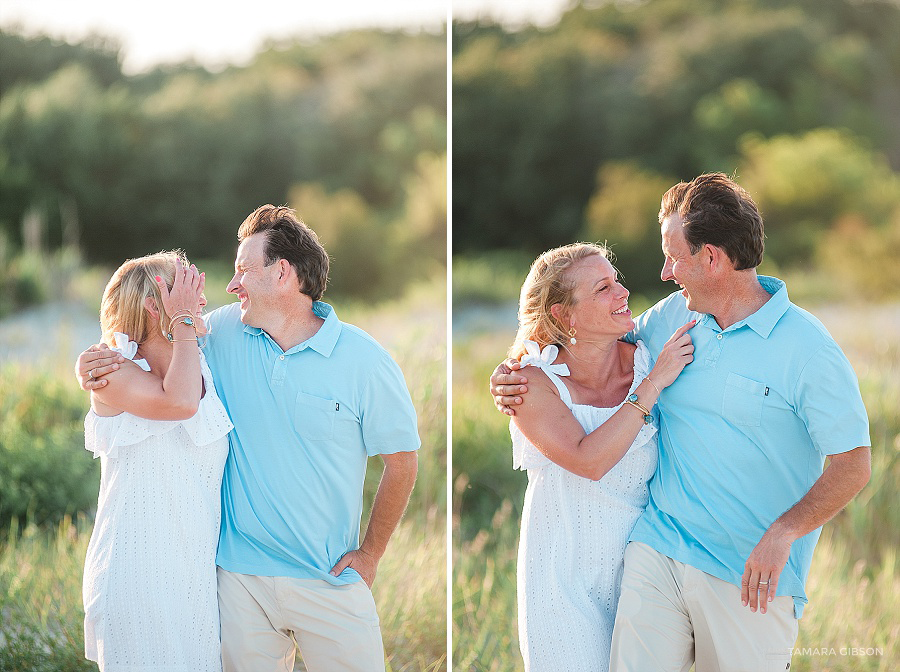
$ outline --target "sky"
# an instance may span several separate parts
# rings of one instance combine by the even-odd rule
[[[94,31],[118,38],[123,46],[123,70],[131,75],[162,63],[182,62],[191,58],[211,68],[247,62],[266,39],[327,33],[361,27],[401,28],[438,30],[447,19],[451,0],[333,0],[324,2],[305,0],[256,0],[232,3],[207,0],[157,0],[137,3],[126,0],[1,0],[0,5],[0,26],[6,28],[17,25],[30,34],[41,33],[76,41]],[[571,0],[452,0],[453,16],[460,19],[492,18],[513,26],[529,23],[552,25]]]
[[[555,23],[565,8],[570,4],[570,0],[452,0],[454,18],[465,20],[470,20],[480,18],[489,18],[500,21],[513,27],[528,23],[533,23],[539,25],[549,25]]]
[[[210,0],[155,0],[151,2],[131,2],[127,0],[1,0],[0,5],[0,26],[7,28],[17,24],[28,34],[41,33],[77,41],[93,31],[118,38],[123,46],[123,70],[131,74],[146,70],[160,63],[182,62],[191,58],[211,68],[247,62],[267,38],[321,34],[362,27],[377,27],[439,30],[448,17],[448,0],[333,0],[329,1],[289,0],[252,0],[248,2],[214,2]]]

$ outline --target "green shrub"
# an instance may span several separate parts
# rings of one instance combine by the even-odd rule
[[[4,234],[0,231],[0,319],[13,312],[52,300],[66,298],[83,300],[87,297],[99,307],[99,298],[109,273],[93,268],[83,268],[81,254],[73,247],[63,247],[50,254],[22,251],[15,251]]]
[[[782,266],[816,262],[817,255],[830,246],[838,252],[817,260],[826,268],[831,269],[836,261],[842,265],[849,255],[868,261],[871,267],[881,268],[863,255],[876,251],[890,239],[889,229],[900,202],[900,174],[896,173],[882,154],[869,148],[867,142],[843,130],[822,128],[799,135],[781,135],[768,139],[748,133],[741,141],[741,160],[738,181],[754,197],[764,218],[767,239],[766,255]],[[864,264],[849,268],[863,272],[859,279],[871,298],[875,288],[880,292],[892,289],[889,283],[880,283],[874,288],[867,284],[872,276]]]
[[[513,335],[497,334],[454,343],[453,424],[453,449],[454,517],[460,520],[459,532],[467,542],[481,529],[488,525],[497,510],[506,502],[511,502],[516,512],[520,511],[527,482],[524,472],[513,470],[511,442],[508,428],[509,418],[494,409],[488,388],[491,371],[503,357]]]
[[[12,518],[27,519],[38,524],[59,521],[67,513],[89,510],[96,502],[100,467],[84,449],[83,424],[87,398],[73,383],[66,384],[42,374],[26,376],[20,370],[8,368],[0,372],[0,527],[8,527]]]
[[[453,259],[453,303],[455,308],[469,304],[494,304],[518,300],[520,290],[529,270],[530,265],[536,256],[524,251],[492,251],[475,254],[455,255]]]
[[[14,311],[46,301],[50,294],[50,283],[46,273],[46,260],[39,255],[24,253],[15,256],[9,255],[9,247],[3,237],[0,241],[0,318]]]

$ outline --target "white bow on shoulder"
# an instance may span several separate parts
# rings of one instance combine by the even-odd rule
[[[526,349],[526,354],[522,356],[520,361],[522,366],[533,365],[547,372],[563,376],[571,375],[567,366],[565,363],[558,364],[554,364],[559,352],[558,346],[554,344],[546,345],[542,351],[536,342],[529,340],[523,341]]]
[[[126,358],[132,361],[146,371],[150,372],[150,367],[145,359],[133,359],[137,353],[138,344],[130,340],[127,334],[118,332],[114,332],[114,337],[116,345],[111,349],[121,354]]]

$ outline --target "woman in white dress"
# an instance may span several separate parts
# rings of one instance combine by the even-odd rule
[[[528,373],[529,388],[511,423],[515,467],[528,471],[518,558],[518,611],[520,647],[528,672],[595,672],[607,670],[627,538],[648,499],[647,483],[657,466],[656,422],[651,411],[661,390],[672,383],[693,356],[687,323],[673,335],[652,368],[649,354],[643,343],[631,344],[620,339],[634,327],[627,301],[629,293],[620,282],[603,246],[578,243],[546,252],[535,261],[521,291],[518,334],[509,355],[537,369]]]
[[[85,420],[86,448],[101,458],[102,474],[97,514],[86,557],[83,586],[86,658],[98,662],[101,672],[221,672],[215,560],[220,511],[219,493],[231,424],[215,390],[210,372],[198,344],[198,333],[202,335],[203,275],[174,251],[127,261],[115,273],[104,291],[101,312],[102,340],[129,359],[106,377],[107,384],[91,393],[91,410]]]

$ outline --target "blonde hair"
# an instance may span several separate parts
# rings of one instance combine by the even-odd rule
[[[519,326],[515,341],[509,350],[509,356],[518,359],[525,353],[524,340],[536,341],[541,348],[550,344],[564,345],[568,340],[568,328],[551,314],[551,307],[558,303],[566,310],[574,304],[573,297],[575,285],[568,276],[568,272],[574,264],[589,257],[598,256],[609,259],[610,253],[606,246],[592,243],[575,243],[546,251],[535,260],[521,289],[518,314]]]
[[[114,347],[114,332],[121,332],[140,345],[149,337],[151,329],[168,324],[169,317],[164,310],[160,292],[154,276],[161,276],[170,290],[174,280],[176,258],[180,258],[184,266],[189,264],[182,250],[165,251],[126,261],[113,274],[104,291],[101,305],[100,318],[103,342]],[[155,323],[143,304],[148,296],[154,300],[160,314],[159,322]]]

